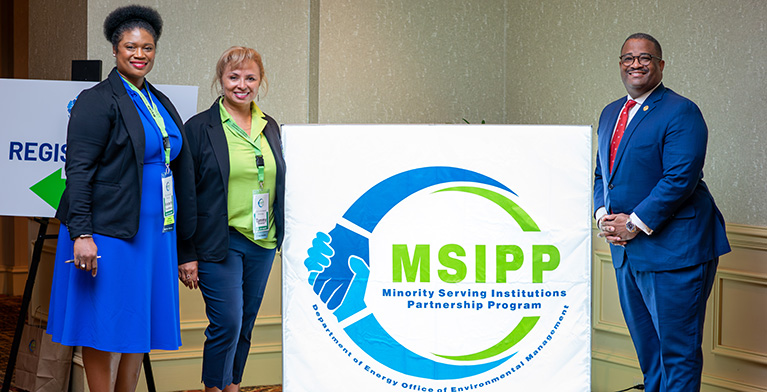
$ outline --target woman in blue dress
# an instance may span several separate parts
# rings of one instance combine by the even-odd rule
[[[141,6],[126,6],[113,11],[105,20],[104,31],[113,48],[116,65],[106,80],[81,93],[72,109],[67,133],[66,186],[56,217],[62,221],[56,255],[48,327],[54,341],[71,346],[81,346],[90,391],[133,391],[136,387],[143,355],[153,349],[175,350],[181,345],[178,300],[177,241],[189,237],[193,229],[195,209],[192,162],[180,117],[169,99],[144,79],[154,64],[156,44],[162,30],[162,19],[155,9]]]

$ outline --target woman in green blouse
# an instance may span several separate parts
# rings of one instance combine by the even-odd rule
[[[276,250],[281,246],[284,230],[284,190],[285,164],[281,153],[280,130],[275,120],[261,111],[254,101],[266,80],[261,56],[253,49],[234,46],[223,53],[216,66],[216,81],[222,94],[209,109],[191,118],[185,125],[195,166],[198,213],[194,237],[182,245],[179,257],[181,263],[180,278],[189,289],[200,287],[206,304],[206,311],[209,321],[204,349],[202,379],[207,391],[238,391],[250,347],[250,335],[261,303]]]

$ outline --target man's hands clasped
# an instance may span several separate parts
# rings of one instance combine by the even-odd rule
[[[638,229],[631,233],[627,228],[626,224],[629,219],[629,215],[621,213],[619,214],[609,214],[602,217],[598,222],[599,232],[598,236],[604,238],[607,243],[619,246],[624,246],[639,233]]]

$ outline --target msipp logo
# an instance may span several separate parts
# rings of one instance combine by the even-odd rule
[[[509,197],[517,195],[505,185],[480,173],[453,167],[424,167],[397,174],[373,186],[351,205],[333,229],[327,233],[319,232],[312,242],[305,264],[309,272],[308,282],[324,305],[336,318],[346,337],[334,333],[329,327],[321,305],[315,305],[313,310],[334,343],[342,347],[341,339],[348,338],[374,360],[394,371],[410,376],[431,380],[454,380],[479,375],[497,368],[518,354],[517,345],[532,334],[540,320],[546,301],[565,298],[567,290],[536,288],[559,266],[560,254],[556,245],[535,243],[463,244],[432,238],[412,243],[390,242],[383,247],[371,245],[374,231],[410,197],[424,193],[429,197],[449,193],[465,194],[472,203],[488,203],[502,220],[511,221],[522,236],[533,236],[541,231],[532,217]],[[425,349],[407,338],[391,319],[411,318],[417,320],[408,324],[409,332],[422,335],[431,333],[419,329],[418,318],[433,323],[435,316],[451,325],[469,325],[459,333],[453,331],[433,339],[437,344]],[[496,320],[512,319],[509,314],[517,315],[515,323],[489,340],[473,322],[477,319]],[[353,362],[390,384],[398,384],[397,380],[355,358]],[[421,391],[463,391],[474,387],[428,388],[400,382],[402,388]],[[454,352],[449,342],[458,340],[477,340],[470,352]],[[518,364],[502,366],[511,374],[538,354],[523,353]],[[371,302],[387,304],[388,313]],[[370,253],[373,248],[378,252],[376,258]],[[454,211],[439,211],[447,216]],[[381,272],[371,278],[371,271]],[[371,260],[377,260],[380,265],[373,265]]]

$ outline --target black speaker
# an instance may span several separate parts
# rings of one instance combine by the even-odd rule
[[[72,60],[71,77],[71,81],[93,81],[97,82],[101,81],[101,76],[102,60]]]

